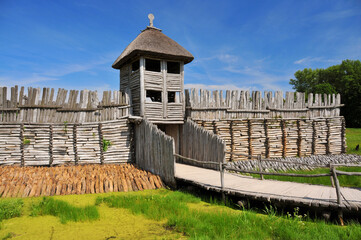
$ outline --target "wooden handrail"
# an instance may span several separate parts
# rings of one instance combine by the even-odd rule
[[[305,174],[287,173],[269,172],[258,171],[248,170],[237,169],[233,168],[226,167],[223,169],[227,170],[244,173],[266,175],[284,176],[299,177],[320,177],[331,176],[331,173],[315,174]]]
[[[194,159],[186,157],[183,156],[175,153],[173,155],[177,157],[185,160],[192,161],[197,163],[206,164],[211,164],[218,165],[221,163],[217,162],[203,161],[201,161]]]

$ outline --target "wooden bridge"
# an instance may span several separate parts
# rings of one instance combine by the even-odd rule
[[[343,199],[342,203],[338,203],[337,191],[332,187],[291,182],[287,182],[272,180],[262,180],[251,177],[228,172],[224,173],[223,190],[221,180],[220,171],[203,168],[184,164],[176,163],[175,170],[175,176],[177,180],[184,181],[208,190],[219,192],[223,192],[228,195],[269,202],[304,207],[323,208],[332,210],[340,209],[354,211],[361,211],[361,189],[341,187],[340,192]]]

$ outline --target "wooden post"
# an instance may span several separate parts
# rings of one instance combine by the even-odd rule
[[[231,152],[234,153],[235,146],[234,145],[234,141],[233,126],[233,122],[231,119],[230,124],[230,139],[231,143],[230,144],[230,148]],[[233,154],[232,155],[231,153],[230,158],[231,163],[234,159]]]
[[[270,156],[270,146],[269,142],[268,129],[268,120],[266,119],[264,119],[264,124],[265,140],[265,158],[269,158]]]
[[[297,136],[298,134],[297,141],[297,153],[298,157],[301,157],[302,153],[302,136],[300,124],[300,120],[298,118],[297,123]]]
[[[144,57],[140,57],[140,91],[140,116],[142,117],[144,116],[145,102],[145,89],[144,85],[145,77],[145,61]]]
[[[331,183],[333,188],[335,188],[335,183],[333,177],[333,175],[330,176]],[[333,169],[332,163],[329,163],[329,167],[331,174],[332,172],[332,167]]]
[[[73,126],[73,145],[74,157],[75,165],[78,165],[78,158],[77,143],[77,126],[75,123]]]
[[[316,129],[316,125],[314,120],[312,120],[312,141],[311,152],[313,156],[315,154],[316,144],[316,134],[317,136]]]
[[[282,119],[280,122],[282,134],[282,157],[285,158],[287,154],[287,145],[285,125],[285,120]]]
[[[103,164],[104,162],[104,147],[102,127],[102,123],[99,123],[98,126],[99,143],[100,149],[100,164]]]
[[[261,155],[258,155],[257,158],[259,167],[259,171],[262,172],[263,172],[262,162],[262,158]],[[264,177],[262,173],[260,173],[260,179],[263,180],[264,180]]]
[[[249,148],[248,155],[252,155],[253,154],[252,141],[252,125],[251,120],[249,120],[247,121],[248,127],[248,143],[249,147],[248,145]]]
[[[222,200],[226,205],[226,201],[224,189],[224,173],[223,162],[220,162],[219,164],[220,168],[220,172],[221,188]]]
[[[340,188],[339,181],[337,177],[337,174],[335,170],[335,169],[334,165],[331,169],[332,174],[334,182],[335,182],[336,190],[337,198],[337,202],[339,205],[340,206],[342,205],[342,201]]]
[[[330,154],[331,153],[330,150],[330,124],[329,119],[326,119],[326,124],[327,128],[326,139],[327,143],[326,144],[326,154]]]
[[[53,162],[53,126],[51,123],[49,126],[49,166],[52,166]]]
[[[21,160],[20,158],[21,166],[23,167],[25,162],[24,153],[24,124],[20,124],[20,144]]]
[[[163,78],[163,84],[162,89],[163,87],[162,96],[163,114],[163,118],[167,118],[167,109],[168,99],[167,82],[167,62],[163,60],[161,62],[161,70]]]
[[[341,134],[341,153],[346,153],[345,135],[346,127],[345,118],[344,120],[343,116],[341,121],[342,121],[341,125],[342,123]]]

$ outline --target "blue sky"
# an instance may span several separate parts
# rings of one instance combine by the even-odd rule
[[[16,84],[23,86],[64,88],[68,89],[113,90],[119,89],[119,71],[111,68],[111,65],[129,43],[149,24],[148,13],[155,14],[154,26],[162,29],[164,33],[179,43],[194,55],[195,60],[185,67],[185,87],[221,89],[280,90],[286,91],[291,90],[289,80],[297,70],[307,68],[323,68],[340,63],[345,59],[361,59],[361,0],[349,1],[316,0],[280,1],[205,1],[189,0],[175,1],[171,0],[159,1],[122,1],[38,0],[0,0],[0,86],[12,86]]]

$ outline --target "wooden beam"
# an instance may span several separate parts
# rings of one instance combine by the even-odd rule
[[[144,117],[145,111],[145,90],[144,85],[145,77],[144,79],[145,73],[145,59],[144,57],[140,57],[140,92],[140,116],[143,117]]]

